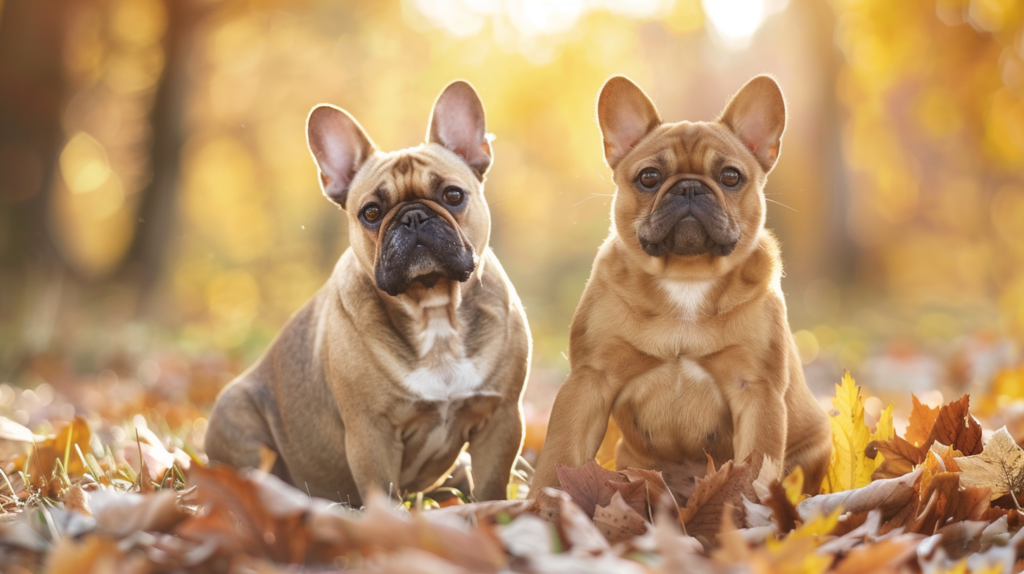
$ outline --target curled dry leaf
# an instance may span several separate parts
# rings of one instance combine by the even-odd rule
[[[840,507],[849,512],[866,512],[877,508],[882,511],[884,519],[890,517],[911,502],[915,493],[914,487],[921,475],[920,469],[898,478],[878,480],[858,489],[830,494],[823,494],[806,499],[797,506],[797,511],[802,520],[806,522],[817,515],[826,515]]]
[[[954,459],[961,469],[960,481],[964,486],[986,487],[991,490],[991,500],[1010,494],[1015,495],[1024,489],[1024,451],[1017,444],[1004,426],[995,432],[985,445],[981,454],[956,458]]]
[[[87,516],[93,516],[89,503],[89,496],[79,485],[72,485],[64,494],[64,506],[65,510],[72,511]]]
[[[743,494],[750,498],[755,497],[752,485],[753,479],[750,465],[746,463],[735,464],[731,461],[726,462],[716,471],[712,460],[709,455],[707,473],[705,477],[697,480],[693,495],[689,498],[685,507],[678,514],[687,534],[696,537],[703,537],[707,540],[713,540],[722,529],[722,518],[727,506],[731,506],[733,524],[743,524]]]
[[[118,493],[109,487],[103,487],[89,494],[89,503],[99,529],[104,533],[116,538],[122,538],[136,531],[155,532],[169,532],[188,517],[178,504],[176,493],[172,490],[162,490],[153,494],[144,495],[136,493]]]

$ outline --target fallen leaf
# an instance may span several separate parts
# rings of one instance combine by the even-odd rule
[[[1008,494],[1014,495],[1024,490],[1024,451],[1017,444],[1004,426],[995,432],[985,445],[981,454],[956,458],[954,460],[961,470],[959,482],[965,486],[986,487],[991,490],[991,501]]]
[[[915,493],[914,486],[922,474],[917,470],[900,478],[878,480],[858,489],[814,496],[802,501],[796,508],[802,520],[807,521],[815,516],[828,514],[838,508],[854,513],[865,512],[875,509],[882,510],[883,519],[887,519],[912,501]]]
[[[594,460],[590,460],[583,466],[579,468],[572,468],[556,465],[556,470],[562,490],[590,517],[593,517],[596,506],[608,504],[616,490],[605,483],[612,482],[623,482],[627,480],[623,475],[608,470],[602,467]]]
[[[895,478],[906,474],[912,471],[915,465],[922,463],[926,456],[926,450],[912,444],[903,438],[896,436],[886,441],[876,442],[871,443],[883,457],[883,461],[872,474],[872,480]]]
[[[922,488],[921,501],[924,506],[919,512],[917,517],[907,530],[928,535],[936,533],[938,529],[951,522],[966,520],[980,520],[989,507],[989,492],[987,488],[960,488],[960,477],[958,473],[937,473],[927,486]]]
[[[866,546],[855,548],[844,558],[832,572],[836,574],[878,574],[886,572],[902,572],[905,564],[916,556],[917,538],[913,537],[904,537],[895,539],[885,540]]]
[[[89,504],[100,530],[116,538],[122,538],[136,531],[147,531],[167,532],[190,516],[178,506],[176,494],[173,490],[162,490],[153,494],[145,495],[134,493],[119,493],[108,487],[104,487],[89,494]]]
[[[863,401],[860,390],[847,370],[840,384],[836,385],[836,396],[831,399],[834,409],[830,416],[833,446],[829,466],[821,488],[822,494],[833,493],[863,487],[871,482],[873,473],[882,463],[883,459],[870,459],[866,453],[873,440],[880,442],[890,440],[894,435],[892,423],[892,405],[884,410],[874,433],[870,431],[865,422]]]
[[[933,408],[921,403],[915,395],[911,394],[912,400],[912,410],[909,419],[909,424],[904,436],[907,442],[916,447],[922,447],[927,443],[939,412],[939,408]]]
[[[656,509],[661,503],[670,507],[674,515],[678,513],[679,508],[678,503],[671,488],[665,481],[662,473],[658,471],[629,468],[621,472],[631,482],[643,482],[647,497],[651,507]]]
[[[708,467],[706,477],[697,480],[693,495],[689,498],[686,505],[679,513],[680,520],[688,535],[713,540],[721,529],[722,517],[727,505],[733,507],[733,522],[739,524],[743,524],[742,511],[743,513],[742,496],[754,498],[751,471],[748,463],[735,464],[729,460],[716,471],[712,459],[708,455]]]
[[[795,505],[786,488],[780,482],[776,481],[769,486],[770,495],[765,504],[772,509],[772,519],[778,527],[779,531],[784,533],[794,530],[797,526],[797,521],[801,519]],[[799,494],[802,490],[797,490],[797,494],[795,498],[799,501]]]
[[[969,412],[969,394],[940,408],[934,425],[926,443],[928,447],[935,441],[948,445],[966,455],[976,455],[982,453],[982,430],[980,424]]]
[[[72,511],[87,516],[93,516],[89,503],[89,495],[78,485],[72,485],[64,494],[64,506],[65,510]]]
[[[647,530],[644,519],[641,515],[624,500],[620,492],[615,492],[608,506],[598,506],[595,511],[594,524],[611,544],[643,534]]]

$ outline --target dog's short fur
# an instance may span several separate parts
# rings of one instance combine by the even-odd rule
[[[521,398],[528,370],[531,342],[520,300],[488,244],[491,217],[483,193],[483,181],[492,159],[482,104],[471,85],[458,80],[447,87],[434,104],[425,144],[392,153],[381,153],[349,113],[325,104],[312,109],[307,126],[308,141],[326,196],[348,211],[350,244],[327,283],[288,323],[260,360],[222,391],[210,419],[205,445],[210,459],[241,467],[256,467],[264,446],[278,453],[274,473],[310,494],[360,506],[370,489],[397,494],[427,490],[443,481],[467,442],[477,499],[504,499],[511,469],[522,444]]]
[[[800,464],[805,472],[805,490],[816,493],[830,459],[830,428],[827,417],[807,388],[788,322],[780,281],[782,271],[778,243],[765,226],[764,183],[777,158],[786,116],[783,96],[774,79],[763,75],[752,80],[733,97],[718,121],[665,123],[642,90],[625,77],[612,77],[599,93],[598,116],[608,165],[613,169],[616,191],[610,235],[600,249],[571,326],[569,349],[570,373],[557,395],[531,490],[558,485],[555,464],[578,467],[595,456],[611,414],[623,434],[617,448],[617,466],[662,470],[673,473],[705,466],[705,451],[719,464],[758,452],[781,462],[785,473]]]

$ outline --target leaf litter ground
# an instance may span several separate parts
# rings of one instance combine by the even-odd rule
[[[892,405],[882,411],[872,430],[865,421],[864,394],[847,373],[832,399],[833,457],[820,493],[807,497],[801,468],[783,477],[776,461],[752,458],[742,461],[708,461],[701,478],[687,480],[646,469],[619,469],[605,452],[581,468],[558,468],[561,490],[547,489],[528,501],[525,481],[509,485],[514,500],[472,503],[452,491],[416,494],[400,505],[382,493],[369,499],[364,509],[311,497],[264,472],[274,465],[274,453],[266,452],[260,469],[240,471],[208,465],[195,445],[201,440],[201,416],[174,410],[202,402],[193,397],[167,398],[168,389],[100,394],[120,397],[111,401],[94,400],[94,412],[32,431],[12,420],[0,417],[0,563],[4,572],[264,572],[327,571],[450,573],[479,572],[697,572],[701,573],[1014,572],[1024,571],[1024,525],[1019,504],[1024,488],[1024,452],[1005,426],[989,433],[972,413],[969,395],[932,409],[913,397],[909,423],[901,437],[895,430]],[[1016,430],[1024,423],[1023,409],[983,396],[975,410],[983,419],[1007,422]],[[159,424],[131,414],[147,411]]]

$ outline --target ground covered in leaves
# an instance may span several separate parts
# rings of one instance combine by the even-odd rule
[[[905,431],[898,433],[891,405],[865,420],[865,394],[848,374],[835,388],[831,414],[834,449],[826,479],[818,495],[805,496],[800,468],[783,477],[774,460],[708,461],[703,478],[691,479],[645,469],[614,470],[614,461],[602,456],[581,468],[558,468],[562,490],[548,489],[527,500],[527,482],[511,484],[512,501],[472,503],[450,492],[416,493],[401,504],[380,494],[360,509],[311,497],[256,468],[241,472],[207,464],[198,449],[206,423],[194,406],[212,398],[193,396],[174,380],[221,379],[234,365],[158,364],[162,384],[118,389],[117,377],[104,376],[57,393],[49,385],[26,391],[0,384],[0,402],[18,408],[10,418],[0,416],[0,569],[4,572],[292,572],[349,571],[415,573],[512,572],[704,573],[1017,572],[1024,570],[1024,520],[1019,502],[1024,490],[1024,452],[1013,437],[1024,436],[1024,367],[998,374],[993,392],[930,407],[913,397]]]

